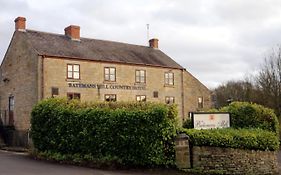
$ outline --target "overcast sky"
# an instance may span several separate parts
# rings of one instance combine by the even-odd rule
[[[147,35],[146,24],[150,24],[150,38],[158,38],[160,49],[184,67],[208,87],[213,88],[220,84],[229,80],[234,80],[243,78],[245,74],[249,74],[258,70],[260,65],[263,61],[265,55],[269,52],[271,48],[281,43],[281,0],[275,0],[158,0],[48,0],[44,1],[38,0],[0,0],[0,60],[2,60],[6,51],[14,30],[14,19],[18,16],[23,16],[27,18],[27,28],[35,30],[58,33],[64,34],[64,28],[71,24],[79,25],[81,28],[81,36],[92,38],[124,42],[141,45],[147,45]]]

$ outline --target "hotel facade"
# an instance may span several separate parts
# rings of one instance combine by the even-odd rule
[[[151,39],[148,46],[142,46],[116,42],[85,38],[80,37],[80,27],[72,25],[64,29],[65,34],[59,34],[49,33],[31,30],[26,29],[26,19],[22,17],[15,18],[15,31],[1,65],[0,70],[0,100],[1,120],[4,126],[14,126],[13,145],[27,145],[28,133],[30,126],[30,114],[33,106],[39,101],[46,98],[57,97],[65,97],[71,99],[76,98],[82,101],[143,101],[160,102],[169,104],[174,103],[178,105],[179,121],[184,121],[188,116],[190,112],[210,108],[212,104],[210,91],[199,81],[185,69],[164,53],[158,47],[158,39]]]

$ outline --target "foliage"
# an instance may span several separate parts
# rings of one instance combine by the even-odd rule
[[[174,162],[174,145],[173,140],[176,133],[176,125],[177,111],[175,106],[168,106],[163,104],[153,103],[83,103],[79,101],[53,98],[44,100],[38,103],[32,110],[31,127],[31,135],[35,147],[40,152],[48,152],[58,159],[64,159],[66,155],[73,155],[67,157],[71,159],[75,155],[77,161],[88,155],[91,159],[100,160],[111,160],[127,166],[149,166],[172,165]]]
[[[206,146],[221,147],[232,148],[245,149],[262,150],[266,150],[275,151],[279,149],[279,142],[278,138],[274,132],[267,131],[260,129],[239,129],[228,128],[224,129],[213,129],[207,130],[185,129],[181,130],[186,133],[189,137],[192,145],[199,146]]]
[[[263,107],[263,106],[251,103],[245,102],[234,102],[229,105],[220,109],[221,112],[229,112],[231,116],[231,127],[236,128],[258,128],[270,131],[277,133],[279,132],[279,123],[277,117],[274,112],[274,111],[268,108]]]
[[[192,121],[192,120],[188,118],[189,119],[187,119],[183,122],[182,127],[185,128],[189,129],[193,128]]]

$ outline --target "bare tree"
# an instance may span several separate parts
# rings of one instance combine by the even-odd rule
[[[274,109],[280,120],[281,120],[281,45],[271,50],[271,52],[265,58],[260,70],[257,75],[253,75],[242,80],[236,81],[228,81],[227,83],[223,84],[216,88],[213,92],[216,98],[215,105],[218,108],[227,105],[227,100],[230,99],[233,101],[244,101],[257,103],[273,109]]]
[[[262,92],[260,97],[264,100],[264,105],[273,108],[277,114],[277,115],[281,116],[281,47],[279,46],[275,48],[274,48],[270,54],[266,57],[260,71],[256,78],[257,89],[258,87],[261,92]]]
[[[256,102],[257,100],[255,97],[256,93],[257,94],[256,90],[257,91],[252,83],[247,79],[243,80],[235,81],[228,81],[227,83],[223,84],[216,88],[213,92],[215,96],[216,101],[215,102],[216,104],[214,105],[218,108],[219,108],[226,105],[231,101],[239,101]]]

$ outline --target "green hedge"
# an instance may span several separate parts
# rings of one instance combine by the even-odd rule
[[[68,101],[65,99],[58,99],[54,98],[41,101],[32,109],[31,128],[31,135],[35,148],[42,153],[51,153],[56,156],[65,157],[73,157],[68,155],[75,155],[74,157],[89,157],[93,160],[111,160],[119,164],[131,166],[148,166],[146,167],[174,164],[174,145],[173,140],[176,133],[176,121],[177,113],[176,106],[168,106],[163,104],[147,103],[83,103],[76,101]]]
[[[229,105],[220,109],[219,111],[222,112],[229,112],[231,115],[231,127],[236,128],[258,128],[270,131],[277,133],[279,132],[279,124],[278,119],[273,110],[265,107],[264,106],[246,102],[234,102]]]
[[[233,102],[233,103],[218,110],[214,109],[209,110],[209,112],[229,112],[231,116],[231,121],[230,126],[233,128],[258,128],[274,132],[278,134],[279,130],[279,123],[278,119],[273,110],[265,107],[264,106],[246,102]],[[188,119],[183,123],[183,127],[188,129],[192,128],[192,124],[190,119]]]
[[[242,149],[265,150],[269,150],[271,151],[279,149],[279,142],[278,138],[275,133],[268,131],[260,129],[238,129],[229,128],[225,129],[215,129],[205,130],[187,129],[183,129],[182,132],[186,133],[190,138],[191,144],[197,146],[210,146],[217,147],[234,148]]]

